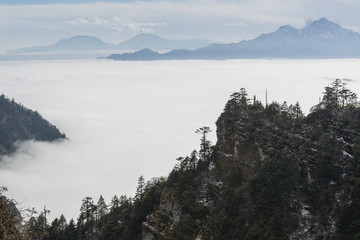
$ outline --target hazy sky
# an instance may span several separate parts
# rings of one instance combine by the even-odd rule
[[[134,1],[130,0],[120,1],[70,0],[1,0],[0,5],[0,30],[1,34],[0,47],[0,52],[27,46],[52,44],[61,39],[71,37],[75,35],[90,35],[98,37],[107,42],[118,43],[143,32],[158,34],[162,37],[171,39],[200,38],[207,38],[222,42],[237,42],[244,39],[251,39],[262,33],[275,31],[279,27],[286,24],[299,28],[303,27],[306,22],[324,17],[354,31],[360,31],[360,19],[358,15],[360,4],[359,0],[238,0],[181,0],[165,1],[160,0],[142,1]]]

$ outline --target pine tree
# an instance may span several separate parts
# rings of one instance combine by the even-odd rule
[[[11,239],[17,240],[22,239],[22,237],[18,230],[15,226],[15,223],[13,214],[11,213],[11,209],[8,203],[8,200],[4,197],[2,195],[3,192],[7,191],[7,188],[5,187],[0,186],[0,239],[6,239],[13,240]]]
[[[55,218],[52,222],[48,230],[49,232],[49,239],[60,239],[60,228],[59,219],[57,218]]]
[[[94,205],[93,199],[90,197],[85,197],[82,201],[82,205],[80,209],[80,214],[78,219],[77,228],[78,233],[80,237],[80,239],[82,239],[86,240],[92,238],[96,235],[95,222],[96,209],[96,205]]]
[[[335,108],[340,107],[344,108],[345,106],[349,104],[351,105],[356,103],[357,101],[357,97],[355,93],[346,88],[346,83],[343,82],[339,79],[337,79],[333,82],[332,82],[331,86],[325,87],[325,90],[322,101],[320,104],[323,108]]]
[[[207,160],[211,153],[211,140],[210,142],[207,138],[207,135],[212,131],[209,127],[203,126],[196,130],[195,133],[201,134],[201,137],[200,142],[201,140],[200,149],[200,159],[204,161],[204,162]]]
[[[120,207],[121,203],[120,205],[120,201],[119,199],[115,194],[111,201],[110,206],[110,211],[112,212],[116,209]]]
[[[141,175],[138,179],[138,183],[135,196],[136,199],[140,200],[142,199],[145,188],[145,180],[143,176]]]
[[[119,197],[120,205],[124,205],[123,204],[131,202],[131,198],[129,198],[125,195],[122,195]]]
[[[103,217],[106,215],[107,211],[107,206],[103,197],[102,196],[101,194],[97,203],[96,210],[96,221],[98,221]]]
[[[188,168],[186,169],[190,170],[195,171],[198,164],[198,152],[195,150],[193,150],[190,156],[191,157],[186,157],[188,165]]]
[[[62,214],[59,219],[59,227],[61,231],[64,231],[65,230],[67,226],[67,222],[66,219],[63,214]]]
[[[31,238],[41,240],[49,236],[48,228],[49,228],[47,221],[46,215],[44,212],[40,212],[42,213],[37,217],[32,217],[29,221],[29,225],[28,232]]]
[[[67,226],[66,225],[64,236],[65,234],[65,239],[68,240],[77,240],[78,238],[78,233],[76,227],[75,221],[72,218]]]
[[[80,224],[84,224],[89,221],[94,219],[95,212],[96,206],[95,206],[91,197],[85,197],[82,201],[82,205],[80,209],[80,212],[79,221],[82,223]]]

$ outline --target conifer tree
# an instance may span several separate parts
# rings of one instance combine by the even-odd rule
[[[86,240],[95,237],[96,233],[95,224],[96,224],[95,220],[96,212],[96,206],[93,201],[94,200],[90,197],[85,197],[82,201],[82,206],[81,204],[79,219],[78,217],[77,230],[81,240],[82,239]]]
[[[11,214],[11,209],[6,199],[2,195],[3,192],[7,191],[7,187],[0,186],[0,239],[6,239],[13,240],[11,239],[17,240],[22,239],[22,237],[18,230],[15,226],[14,217],[12,213]]]
[[[120,201],[119,199],[115,194],[111,201],[110,206],[110,210],[111,212],[120,207],[121,203],[120,205]]]
[[[42,213],[37,217],[32,217],[29,221],[29,226],[28,230],[29,234],[32,239],[37,239],[41,240],[49,236],[48,228],[49,228],[47,221],[46,216],[44,212],[40,212]]]
[[[325,87],[325,90],[322,101],[320,104],[325,108],[333,108],[340,107],[344,108],[346,105],[351,104],[355,104],[357,100],[357,95],[348,89],[346,87],[346,83],[343,82],[339,79],[337,79],[333,82],[332,82],[331,86]]]
[[[75,221],[72,218],[69,223],[66,227],[65,232],[65,239],[68,240],[77,240],[78,238],[78,233],[76,227]]]
[[[98,221],[103,217],[106,215],[107,211],[107,206],[103,197],[102,196],[101,194],[97,203],[96,210],[96,220]]]
[[[201,140],[200,149],[200,159],[204,161],[208,160],[209,155],[210,157],[211,151],[211,140],[210,142],[207,138],[207,135],[212,131],[209,127],[203,126],[196,130],[195,133],[201,134],[201,137],[200,142]]]
[[[57,218],[55,218],[52,222],[48,230],[49,232],[49,238],[52,239],[59,239],[60,235],[60,228],[59,219]]]
[[[124,203],[128,202],[131,202],[131,198],[126,197],[126,195],[122,195],[119,197],[120,205],[126,204]]]
[[[95,212],[96,206],[95,206],[91,197],[86,197],[82,200],[82,204],[80,210],[79,223],[82,225],[94,219]]]
[[[303,117],[304,115],[301,109],[299,102],[295,102],[297,103],[295,105],[291,105],[290,108],[291,114],[294,118],[299,119]]]
[[[190,156],[191,157],[186,157],[188,165],[188,169],[190,169],[194,171],[195,171],[198,163],[198,152],[195,150],[193,150]]]
[[[59,227],[61,231],[64,231],[65,230],[67,226],[67,222],[66,219],[63,214],[62,214],[59,219]]]
[[[138,183],[135,196],[136,199],[140,200],[142,199],[145,188],[145,180],[143,176],[141,175],[138,179]]]

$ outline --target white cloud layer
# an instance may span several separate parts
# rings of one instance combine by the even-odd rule
[[[157,23],[151,22],[147,23],[139,22],[134,22],[127,20],[122,19],[118,17],[106,18],[94,17],[93,17],[85,19],[86,18],[79,18],[72,20],[68,21],[69,24],[77,26],[98,26],[103,27],[109,30],[114,30],[120,32],[121,32],[126,28],[130,29],[132,32],[136,34],[141,33],[149,33],[154,32],[153,27],[162,26],[166,26],[166,23]]]
[[[0,66],[1,77],[0,82],[2,93],[37,111],[67,134],[69,141],[53,143],[26,142],[21,147],[18,153],[7,159],[8,163],[0,169],[0,184],[9,187],[8,195],[21,202],[23,207],[35,207],[40,210],[45,206],[52,211],[50,218],[58,217],[63,213],[69,219],[78,217],[81,200],[86,196],[93,197],[96,201],[101,193],[108,202],[114,194],[134,195],[137,179],[141,174],[147,179],[167,175],[174,165],[177,157],[186,155],[199,146],[199,137],[193,132],[200,126],[210,126],[213,130],[210,138],[215,142],[215,122],[231,94],[242,87],[246,88],[251,97],[254,93],[260,101],[265,102],[265,89],[267,89],[269,101],[287,101],[289,105],[298,101],[305,112],[309,111],[310,107],[316,104],[324,89],[334,78],[343,78],[355,80],[347,84],[349,88],[360,95],[360,60],[253,60],[122,62],[97,60],[85,61],[47,61],[3,62]]]

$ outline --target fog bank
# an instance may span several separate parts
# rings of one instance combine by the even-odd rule
[[[200,137],[195,134],[195,129],[204,125],[212,128],[211,140],[216,143],[215,123],[230,95],[244,86],[251,97],[255,94],[264,104],[266,89],[268,94],[268,102],[275,101],[293,104],[298,100],[305,113],[318,102],[324,88],[336,78],[347,79],[348,87],[359,95],[360,77],[359,60],[255,60],[119,62],[103,60],[3,61],[0,67],[1,76],[0,80],[1,92],[27,107],[37,111],[66,134],[69,140],[51,143],[43,143],[30,141],[20,144],[19,152],[5,158],[0,170],[0,184],[9,188],[7,196],[15,198],[24,207],[35,207],[40,210],[45,206],[51,210],[50,219],[58,217],[63,213],[68,220],[78,217],[81,201],[86,196],[93,197],[96,202],[101,193],[108,203],[114,194],[134,195],[138,176],[143,175],[147,181],[153,177],[165,176],[171,171],[177,157],[187,155],[194,149],[199,149]]]

